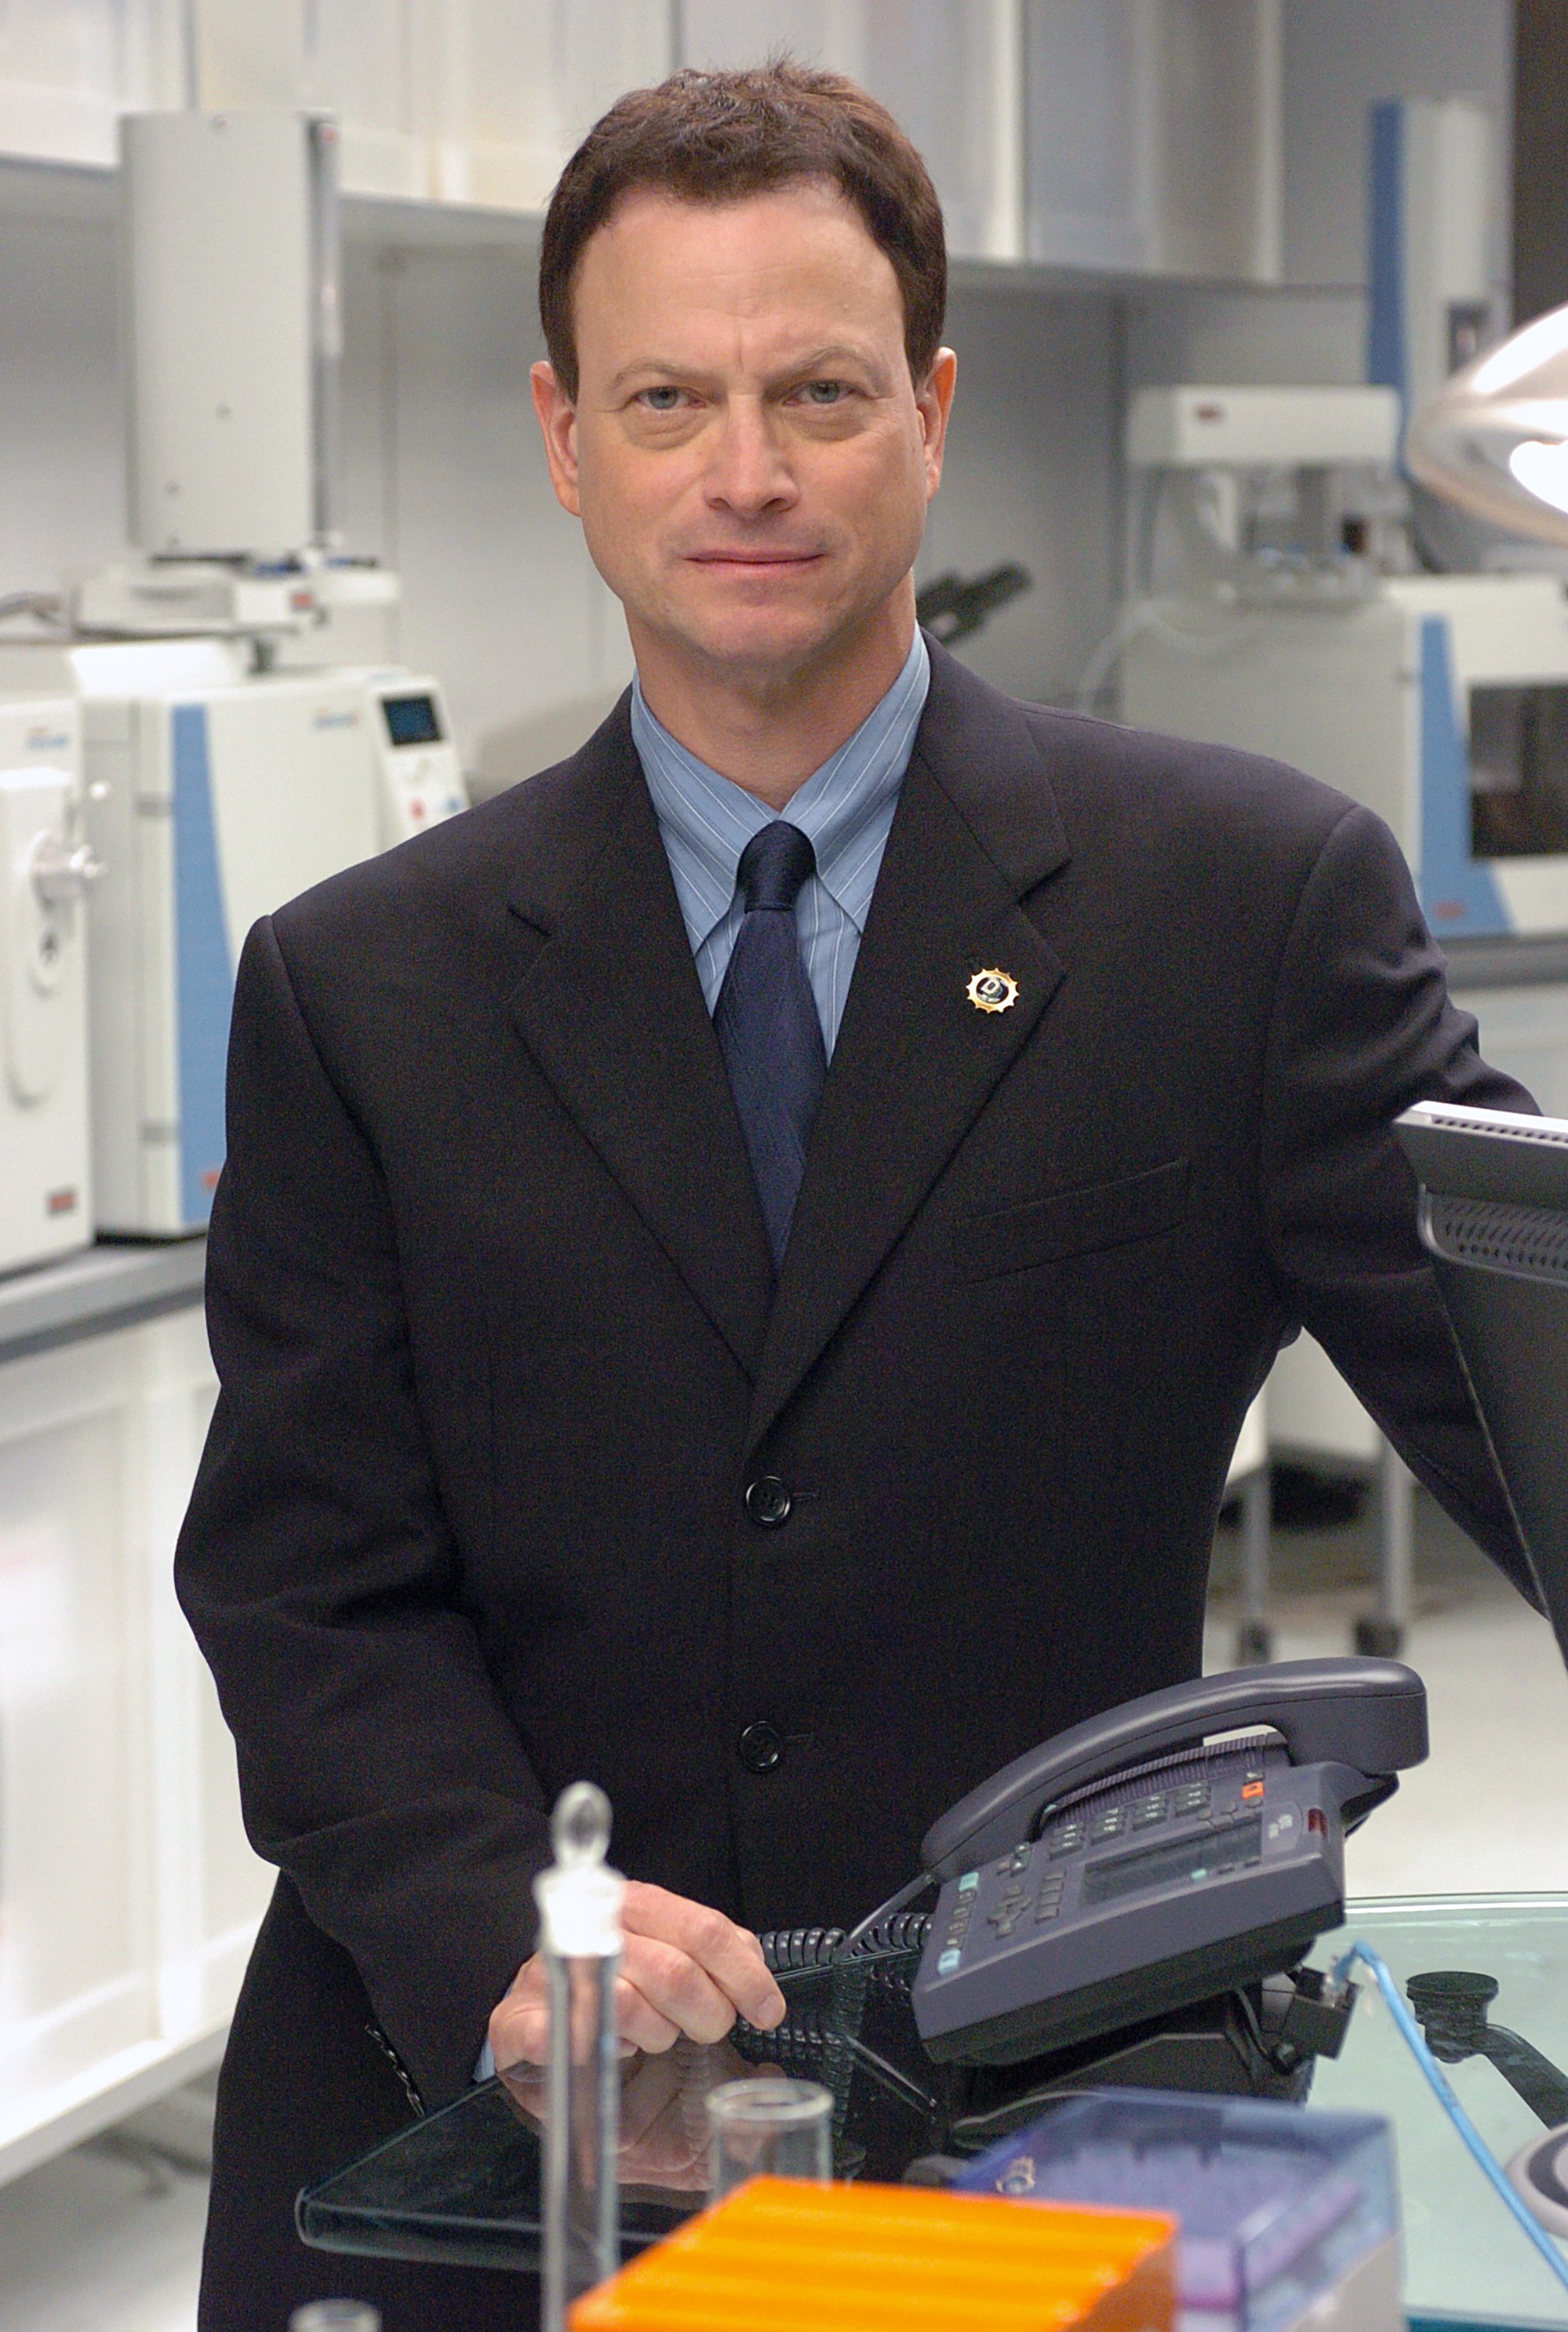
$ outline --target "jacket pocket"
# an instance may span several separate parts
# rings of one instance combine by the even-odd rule
[[[960,1280],[978,1280],[1019,1271],[1060,1259],[1148,1238],[1174,1227],[1188,1212],[1189,1161],[1180,1157],[1141,1173],[1104,1183],[1060,1191],[1030,1202],[974,1215],[954,1233],[953,1272]]]

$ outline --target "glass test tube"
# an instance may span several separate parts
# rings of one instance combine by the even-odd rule
[[[556,1863],[534,1882],[542,1918],[541,1943],[549,1983],[550,2031],[544,2179],[543,2332],[564,2332],[567,2309],[573,2300],[616,2272],[619,2265],[617,2155],[620,2062],[616,2002],[625,1882],[604,1860],[610,1830],[610,1807],[602,1792],[590,1783],[575,1783],[560,1795],[551,1819]]]

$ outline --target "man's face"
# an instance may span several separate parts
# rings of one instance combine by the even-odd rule
[[[929,501],[937,487],[955,363],[947,351],[917,390],[904,355],[903,303],[892,265],[837,189],[805,182],[736,202],[694,205],[647,188],[630,193],[585,246],[575,289],[579,394],[569,405],[548,366],[535,368],[534,390],[559,499],[582,521],[590,555],[626,609],[633,639],[737,675],[786,678],[846,649],[907,587]]]

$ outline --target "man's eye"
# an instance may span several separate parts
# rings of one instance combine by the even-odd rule
[[[849,393],[847,384],[838,380],[824,379],[805,383],[800,393],[807,403],[819,406],[836,404],[843,400]]]
[[[663,385],[640,392],[639,399],[648,410],[657,413],[670,413],[679,410],[684,392],[675,386]]]

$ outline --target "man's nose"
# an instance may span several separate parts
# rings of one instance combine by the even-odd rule
[[[717,439],[706,483],[709,503],[748,518],[792,504],[798,494],[779,425],[762,405],[746,399],[730,404]]]

